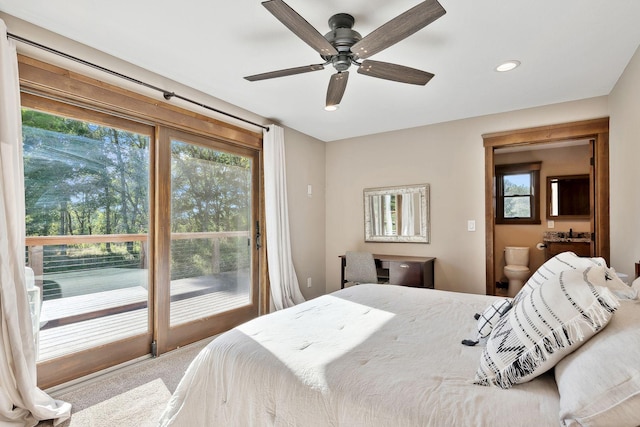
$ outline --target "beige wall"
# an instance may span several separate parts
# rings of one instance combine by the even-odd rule
[[[616,270],[621,271],[633,277],[633,265],[640,260],[640,175],[639,171],[640,157],[640,48],[634,56],[609,96],[610,112],[610,135],[611,193],[610,197],[611,219],[611,252],[612,264]]]
[[[325,294],[325,143],[296,131],[285,128],[285,143],[287,172],[287,195],[289,203],[290,235],[294,265],[302,293],[308,299]],[[312,195],[308,196],[308,185],[311,185]],[[312,287],[308,287],[307,279],[311,278]]]
[[[435,265],[435,287],[441,289],[485,294],[484,153],[482,134],[487,133],[608,116],[607,97],[591,99],[517,111],[338,141],[327,143],[326,160],[327,199],[326,210],[326,261],[327,292],[339,289],[340,274],[338,256],[348,250],[358,249],[390,254],[433,256],[437,258]],[[362,192],[364,188],[408,184],[429,183],[431,187],[431,244],[382,243],[364,243]],[[476,220],[476,232],[467,232],[467,220]]]
[[[503,270],[505,265],[504,252],[504,246],[522,246],[530,248],[530,259],[529,266],[532,273],[545,262],[545,252],[536,249],[536,245],[542,242],[544,231],[563,231],[590,232],[590,220],[554,220],[554,227],[550,228],[546,218],[547,204],[546,178],[550,176],[588,174],[590,169],[591,147],[587,144],[581,145],[557,148],[512,152],[502,154],[494,153],[495,164],[508,164],[534,162],[541,161],[540,180],[540,209],[541,225],[513,225],[499,224],[495,226],[494,255],[496,281],[505,280]]]

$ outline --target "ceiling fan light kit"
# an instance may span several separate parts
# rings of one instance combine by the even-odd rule
[[[245,77],[248,82],[287,76],[321,70],[329,64],[337,71],[330,79],[327,93],[325,110],[332,111],[336,110],[344,94],[349,75],[348,69],[353,65],[357,67],[358,74],[404,83],[419,85],[426,85],[434,75],[428,72],[396,64],[365,59],[408,37],[447,13],[437,0],[426,0],[394,18],[364,37],[352,28],[355,22],[354,17],[346,13],[334,14],[328,21],[331,31],[323,35],[282,0],[267,0],[261,4],[290,30],[311,47],[319,53],[324,63],[285,69]]]
[[[510,71],[516,68],[521,65],[521,62],[517,60],[510,60],[504,62],[497,66],[495,70],[499,72],[503,72]]]

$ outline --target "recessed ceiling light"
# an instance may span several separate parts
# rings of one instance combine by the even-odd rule
[[[339,105],[328,105],[323,108],[327,111],[336,111],[339,107]]]
[[[521,64],[520,61],[515,60],[511,60],[503,63],[497,66],[495,70],[499,72],[504,72],[512,70],[516,68]]]

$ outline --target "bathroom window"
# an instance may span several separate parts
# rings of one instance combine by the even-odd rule
[[[540,175],[541,161],[532,163],[527,163],[503,165],[496,165],[496,224],[540,224]]]

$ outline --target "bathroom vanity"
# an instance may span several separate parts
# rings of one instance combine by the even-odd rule
[[[589,232],[545,232],[544,236],[545,252],[545,258],[549,259],[560,253],[568,251],[574,252],[577,256],[591,256],[591,245],[592,241]]]
[[[434,289],[434,263],[436,258],[432,257],[389,255],[373,254],[378,274],[378,282],[398,285]],[[341,288],[344,288],[345,276],[346,259],[345,255],[341,255]]]

